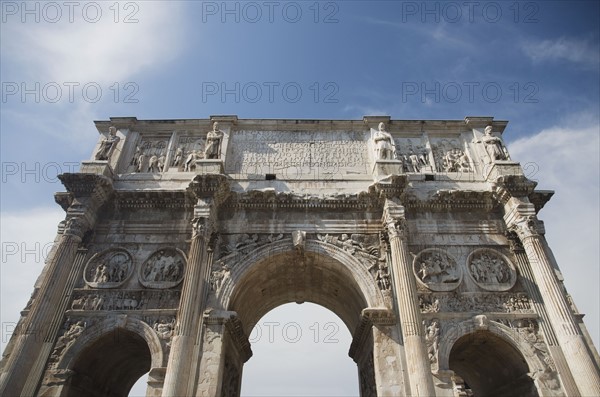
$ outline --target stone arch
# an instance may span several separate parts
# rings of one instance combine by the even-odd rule
[[[367,266],[344,250],[331,244],[313,240],[306,241],[305,249],[302,255],[293,250],[291,239],[285,239],[261,247],[251,252],[235,263],[229,263],[231,270],[229,276],[225,279],[217,295],[218,300],[223,308],[237,312],[246,332],[250,332],[257,321],[269,311],[282,304],[295,301],[299,303],[307,301],[321,305],[338,315],[353,334],[359,323],[361,310],[367,307],[385,307],[384,298]],[[293,275],[300,276],[294,283],[287,286],[286,291],[278,290],[275,284],[283,278]],[[245,309],[253,305],[251,295],[261,296],[262,306],[254,306],[252,310]],[[335,285],[334,289],[328,291],[326,284],[313,285],[312,282],[319,284],[320,280],[331,281],[328,285]]]
[[[486,316],[482,315],[447,327],[439,343],[438,359],[440,371],[451,371],[463,378],[472,388],[475,396],[505,396],[520,395],[527,396],[550,395],[549,391],[556,388],[556,381],[550,378],[548,365],[537,355],[533,346],[522,337],[519,333],[503,324],[487,320]],[[500,383],[507,390],[503,390],[499,387]]]
[[[132,386],[141,376],[152,368],[162,367],[166,366],[166,359],[160,339],[149,325],[139,320],[130,318],[126,316],[117,316],[105,320],[86,329],[66,351],[57,364],[57,371],[65,370],[70,373],[69,381],[61,395],[68,396],[84,395],[95,396],[109,395],[114,396],[126,396]]]

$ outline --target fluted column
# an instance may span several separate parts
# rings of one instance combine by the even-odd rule
[[[405,349],[408,377],[412,396],[435,396],[435,390],[423,334],[422,320],[417,295],[416,281],[414,277],[406,239],[407,235],[407,229],[403,206],[388,199],[385,204],[383,220],[389,236],[391,260],[391,269],[393,274],[395,294],[397,302]]]
[[[543,234],[543,227],[536,217],[531,203],[518,202],[514,198],[507,205],[505,219],[508,227],[519,236],[530,264],[533,277],[543,299],[547,313],[558,343],[568,361],[568,365],[579,390],[579,395],[586,396],[600,396],[600,374],[588,350],[586,343],[568,302],[554,271],[557,267]]]
[[[16,332],[18,336],[15,344],[4,366],[4,370],[0,379],[0,395],[7,396],[19,396],[24,390],[25,382],[29,384],[26,395],[31,395],[35,392],[41,371],[36,371],[38,376],[27,381],[39,356],[45,354],[47,360],[55,340],[49,340],[47,332],[54,325],[60,327],[61,323],[53,324],[56,316],[55,309],[59,304],[61,296],[66,288],[74,259],[83,235],[86,229],[80,218],[74,217],[68,219],[66,227],[58,242],[55,254],[47,265],[47,274],[44,278],[29,312],[23,320],[21,327]]]
[[[29,396],[35,393],[61,324],[66,303],[65,295],[69,295],[81,266],[80,262],[75,262],[76,253],[86,232],[94,227],[100,208],[107,202],[113,191],[111,180],[103,176],[91,174],[71,173],[58,175],[69,193],[60,195],[67,213],[64,231],[58,240],[54,254],[46,265],[45,275],[28,313],[13,337],[17,339],[2,365],[2,374],[0,374],[0,396]]]
[[[176,326],[172,342],[163,391],[163,396],[183,396],[187,394],[189,386],[188,382],[195,378],[191,372],[194,355],[197,331],[200,326],[200,316],[204,303],[206,292],[206,275],[211,265],[208,261],[208,246],[213,227],[212,222],[214,211],[211,199],[199,200],[194,210],[194,218],[192,222],[193,232],[179,307]]]
[[[526,290],[531,299],[534,310],[540,316],[539,320],[540,328],[544,336],[548,350],[554,362],[564,390],[568,396],[578,396],[580,395],[567,361],[560,347],[555,333],[552,327],[548,313],[544,304],[544,300],[539,289],[534,281],[534,276],[526,254],[522,244],[518,237],[515,233],[509,233],[509,241],[511,250],[514,254],[518,270],[521,275],[521,279]]]

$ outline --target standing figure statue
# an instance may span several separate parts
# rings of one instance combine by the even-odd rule
[[[385,129],[385,125],[382,121],[378,127],[378,131],[374,135],[373,140],[374,138],[376,156],[376,160],[392,160],[395,158],[395,154],[396,150],[394,141],[392,137]]]
[[[503,146],[501,139],[492,135],[492,126],[488,125],[484,131],[484,135],[482,139],[485,146],[486,151],[490,157],[491,161],[494,162],[497,160],[507,160],[507,154]]]
[[[109,129],[109,133],[108,137],[103,140],[98,151],[95,156],[95,160],[109,160],[111,155],[120,139],[116,134],[118,130],[112,125]]]
[[[213,122],[213,130],[208,132],[206,140],[205,153],[205,159],[216,159],[220,158],[220,153],[221,145],[223,134],[218,128],[218,122]]]

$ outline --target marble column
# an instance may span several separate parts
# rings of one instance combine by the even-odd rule
[[[588,350],[586,343],[554,270],[558,267],[543,235],[543,226],[537,219],[533,205],[513,198],[506,204],[505,219],[507,226],[519,236],[530,264],[533,277],[540,293],[543,297],[548,316],[556,337],[565,357],[569,357],[568,365],[579,390],[579,395],[586,396],[600,396],[600,374]]]
[[[580,394],[565,357],[558,343],[555,332],[552,328],[550,319],[544,303],[544,300],[539,289],[535,283],[533,274],[524,249],[522,244],[516,233],[509,233],[509,237],[510,248],[515,256],[517,268],[521,276],[522,283],[531,299],[532,304],[535,311],[540,316],[539,320],[540,328],[544,336],[548,350],[554,362],[564,390],[568,396],[579,396]]]
[[[47,360],[55,340],[49,340],[47,333],[49,328],[60,328],[60,319],[56,325],[55,307],[59,305],[61,296],[68,282],[74,259],[85,229],[80,219],[71,217],[67,222],[67,226],[60,239],[55,253],[52,259],[48,264],[47,274],[42,283],[33,303],[30,311],[24,319],[20,327],[15,345],[7,359],[0,380],[0,395],[9,396],[17,396],[28,390],[27,395],[34,395],[45,360],[42,364],[42,368],[38,371],[33,371],[37,366],[38,356],[45,355]],[[28,378],[32,372],[38,372],[36,379]]]
[[[68,297],[76,281],[76,277],[80,276],[84,258],[75,261],[78,250],[86,232],[94,226],[100,209],[108,200],[112,192],[112,183],[110,179],[99,175],[74,173],[58,175],[69,193],[59,196],[66,200],[64,207],[67,213],[64,230],[58,239],[53,253],[46,264],[45,275],[31,305],[30,311],[22,320],[13,337],[15,341],[2,363],[2,372],[0,376],[0,396],[32,396],[39,386],[44,369],[53,347],[58,332],[61,326]]]
[[[183,286],[177,319],[177,323],[172,341],[163,390],[163,396],[182,396],[187,394],[190,382],[195,378],[191,372],[194,357],[193,353],[196,349],[197,331],[200,326],[201,316],[207,291],[206,280],[211,265],[208,261],[208,246],[213,227],[214,208],[210,199],[199,199],[194,211],[194,217],[192,221],[193,232]]]
[[[407,377],[410,383],[410,391],[412,396],[435,396],[435,390],[425,343],[421,315],[418,301],[416,284],[407,244],[407,230],[404,209],[400,204],[388,199],[384,207],[383,221],[388,233],[390,245],[391,269],[394,281],[394,291],[396,296],[401,328],[404,341],[407,369]]]

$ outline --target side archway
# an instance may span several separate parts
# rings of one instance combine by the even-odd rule
[[[487,320],[486,316],[477,316],[472,320],[468,320],[448,327],[439,344],[439,366],[442,371],[449,370],[463,379],[465,383],[472,391],[474,396],[492,396],[505,397],[517,395],[527,397],[536,397],[542,395],[553,395],[552,389],[558,389],[558,382],[550,376],[548,366],[536,353],[534,347],[518,333],[514,330],[502,324]]]
[[[58,370],[67,370],[70,374],[69,381],[65,384],[61,395],[68,396],[127,396],[131,388],[139,378],[153,368],[166,366],[164,352],[159,338],[149,325],[139,320],[124,317],[108,319],[85,330],[65,353],[56,366]]]

